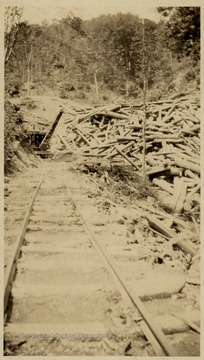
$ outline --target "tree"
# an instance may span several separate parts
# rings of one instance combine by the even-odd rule
[[[168,47],[176,54],[179,60],[183,56],[189,56],[196,60],[200,60],[200,7],[174,7],[165,8],[161,7],[157,9],[166,19],[166,34],[168,41]]]
[[[115,84],[114,89],[120,88],[124,88],[127,98],[129,95],[129,86],[130,82],[135,80],[136,74],[141,66],[140,63],[141,55],[142,25],[137,16],[130,14],[123,14],[119,13],[115,15],[103,15],[89,22],[87,31],[89,36],[92,40],[92,48],[95,55],[95,62],[97,62],[98,74],[99,77],[100,71],[104,80],[107,79],[107,73],[109,78],[109,84]]]
[[[21,24],[20,25],[20,20],[22,15],[23,9],[22,7],[6,7],[5,12],[4,33],[4,39],[5,37],[4,44],[4,59],[5,65],[7,64],[13,52],[13,50],[17,37],[18,32]]]

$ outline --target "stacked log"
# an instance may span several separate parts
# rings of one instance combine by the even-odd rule
[[[199,113],[200,107],[198,99],[191,96],[186,96],[179,99],[163,101],[151,102],[147,103],[146,114],[147,114],[145,134],[146,142],[146,165],[147,175],[152,182],[170,196],[174,204],[175,212],[181,213],[183,209],[190,211],[195,204],[200,201],[200,115]],[[111,162],[128,162],[133,166],[138,175],[142,175],[143,147],[143,135],[142,130],[143,116],[143,104],[139,103],[133,104],[121,103],[108,106],[103,106],[91,109],[75,109],[71,111],[65,108],[62,119],[56,129],[55,134],[61,142],[63,146],[63,150],[68,150],[87,157],[98,157],[103,158]]]

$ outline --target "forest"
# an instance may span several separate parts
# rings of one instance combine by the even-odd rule
[[[148,101],[152,101],[170,96],[180,92],[199,91],[200,87],[200,7],[160,7],[156,10],[161,14],[161,20],[157,23],[148,19],[142,19],[130,13],[118,13],[114,15],[104,15],[88,20],[84,20],[70,12],[60,21],[54,20],[50,25],[46,20],[40,25],[36,24],[30,25],[25,22],[20,22],[23,8],[7,7],[5,13],[5,94],[19,92],[23,95],[54,95],[69,99],[77,99],[90,102],[110,101],[122,96],[127,99],[141,99],[145,80]]]

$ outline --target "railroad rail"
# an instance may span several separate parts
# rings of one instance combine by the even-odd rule
[[[51,170],[44,176],[37,187],[30,203],[20,232],[17,238],[14,252],[6,271],[5,277],[4,300],[5,324],[5,333],[7,337],[28,335],[30,333],[41,334],[62,332],[67,333],[85,333],[88,326],[92,333],[110,332],[107,325],[104,325],[104,310],[94,310],[94,305],[102,299],[99,309],[103,307],[105,299],[111,291],[118,291],[133,314],[140,316],[143,321],[143,331],[151,344],[153,351],[156,355],[173,356],[177,355],[176,351],[147,309],[144,303],[119,269],[115,260],[107,251],[104,245],[90,227],[81,211],[77,195],[80,190],[78,186],[73,187],[74,175],[66,173],[65,168],[62,173]],[[81,298],[86,312],[80,315],[78,307],[80,302],[77,298]],[[92,273],[101,275],[92,280]],[[103,289],[103,297],[98,293],[101,288]],[[199,328],[194,325],[194,331],[199,332]],[[87,300],[87,291],[90,296],[91,300]]]

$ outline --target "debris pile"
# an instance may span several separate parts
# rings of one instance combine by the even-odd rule
[[[179,214],[183,210],[190,211],[200,202],[200,159],[200,116],[199,112],[200,108],[198,99],[188,96],[178,99],[165,101],[147,102],[145,135],[146,149],[146,173],[149,179],[158,187],[166,192],[171,198],[170,202],[175,212]],[[78,109],[64,108],[64,113],[54,133],[54,140],[58,139],[59,143],[58,150],[67,153],[76,153],[88,157],[102,158],[113,163],[130,163],[136,170],[137,175],[142,176],[143,152],[143,121],[144,117],[143,104],[139,103],[131,105],[126,103],[104,106],[92,109]]]

